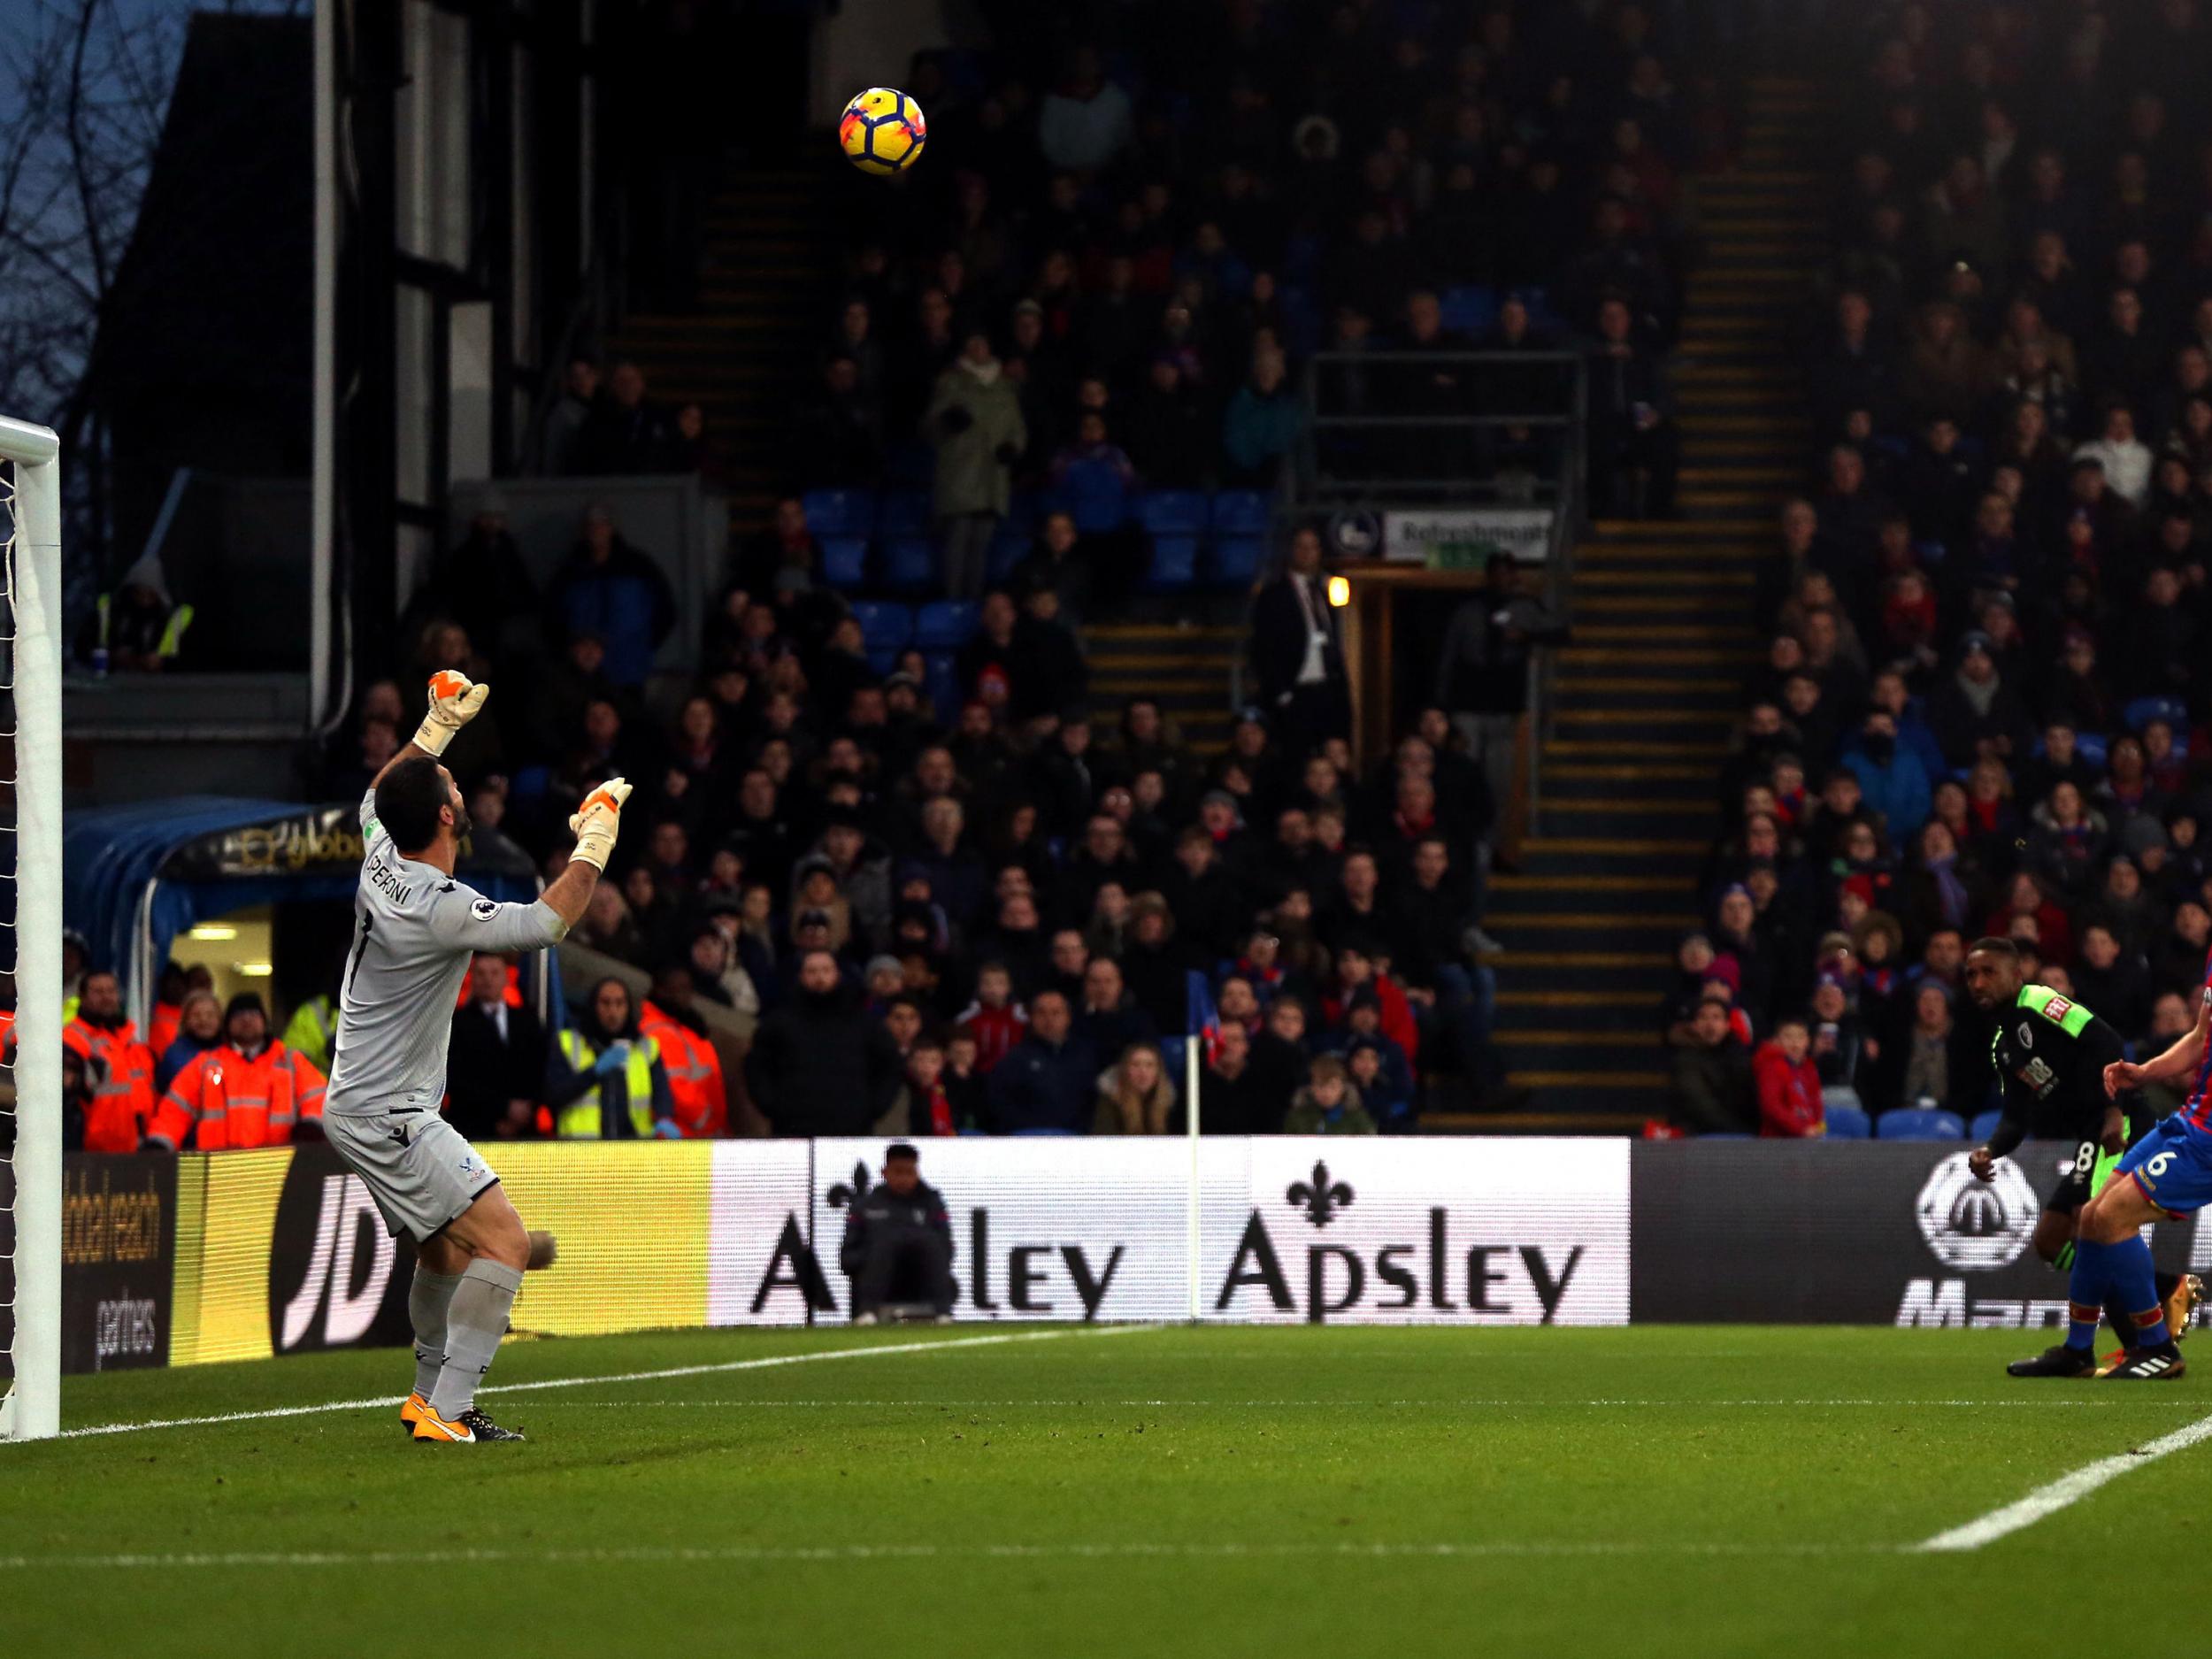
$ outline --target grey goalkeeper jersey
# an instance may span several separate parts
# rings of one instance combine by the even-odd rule
[[[496,903],[430,865],[403,858],[375,817],[373,790],[360,804],[365,856],[356,900],[357,930],[344,979],[325,1109],[329,1113],[366,1113],[405,1103],[434,1105],[444,1094],[451,1025],[462,981],[474,953],[536,950],[557,942],[565,931],[557,915],[543,902]]]

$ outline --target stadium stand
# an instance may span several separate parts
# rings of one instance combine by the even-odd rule
[[[1732,697],[1717,833],[1698,881],[1704,931],[1685,941],[1663,1023],[1678,1046],[1696,997],[1725,997],[1750,1042],[1767,1044],[1779,1016],[1810,1006],[1824,1092],[1870,1112],[1878,1132],[1958,1136],[1993,1103],[1986,1070],[1960,1061],[1985,1041],[1959,987],[1961,944],[1986,933],[2011,937],[2028,953],[2031,976],[2075,996],[2153,1050],[2187,1025],[2206,961],[2207,875],[2200,847],[2212,687],[2194,667],[2206,632],[2212,240],[2191,180],[2212,136],[2212,105],[2184,64],[2202,60],[2204,19],[2185,5],[2104,17],[2047,3],[2013,9],[2016,33],[1987,12],[1959,12],[1924,35],[1880,8],[1863,23],[1858,78],[1785,133],[1817,155],[1825,214],[1786,251],[1806,268],[1784,311],[1731,324],[1730,341],[1760,341],[1768,366],[1703,370],[1803,406],[1793,456],[1750,497],[1770,527],[1707,549],[1701,582],[1730,602],[1709,641],[1721,661],[1738,626],[1755,628],[1759,659]],[[1719,740],[1723,699],[1686,695],[1675,705],[1704,708],[1699,737]]]

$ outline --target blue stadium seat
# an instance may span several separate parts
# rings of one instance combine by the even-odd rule
[[[879,678],[887,677],[895,670],[900,653],[896,650],[870,650],[865,653],[865,659],[872,674]]]
[[[1978,1143],[1986,1142],[1995,1132],[2001,1119],[2001,1110],[1991,1110],[1978,1114],[1973,1119],[1969,1128],[1968,1138]]]
[[[1010,520],[1002,524],[995,534],[987,554],[986,580],[995,585],[1002,585],[1009,580],[1016,568],[1032,549],[1031,533],[1016,526]]]
[[[1188,1038],[1181,1036],[1163,1036],[1158,1041],[1164,1071],[1175,1087],[1179,1099],[1183,1095]]]
[[[865,539],[873,530],[877,510],[875,492],[864,489],[819,489],[808,492],[802,497],[809,528],[818,539],[856,537]]]
[[[1264,536],[1271,527],[1272,517],[1271,503],[1265,493],[1256,490],[1223,490],[1216,493],[1211,503],[1211,527],[1216,536]]]
[[[1501,299],[1494,288],[1480,285],[1463,285],[1446,289],[1439,297],[1443,326],[1454,333],[1471,337],[1484,333],[1496,322]]]
[[[936,601],[921,605],[917,615],[912,643],[925,651],[956,650],[965,645],[976,630],[979,607],[973,603],[959,601]]]
[[[952,652],[929,652],[926,658],[925,689],[933,704],[936,717],[941,723],[949,724],[957,712],[962,701],[956,657]]]
[[[942,578],[935,549],[928,536],[923,534],[887,536],[884,545],[884,584],[896,593],[919,593],[937,587]]]
[[[1209,565],[1209,579],[1211,585],[1225,588],[1248,588],[1255,579],[1264,557],[1265,542],[1259,537],[1239,536],[1218,539],[1213,542]]]
[[[1871,1138],[1872,1125],[1866,1112],[1857,1108],[1839,1105],[1824,1109],[1824,1118],[1827,1136],[1832,1139],[1866,1140]]]
[[[1129,518],[1130,495],[1119,472],[1105,461],[1075,461],[1064,470],[1059,486],[1047,495],[1044,504],[1047,511],[1069,512],[1079,532],[1091,534],[1109,533],[1121,527]]]
[[[864,646],[872,659],[879,653],[887,653],[894,658],[907,644],[914,634],[913,612],[903,603],[876,601],[860,601],[850,606],[853,616],[861,625]]]
[[[935,464],[934,450],[927,444],[916,440],[891,443],[887,446],[884,475],[886,481],[894,487],[926,491],[933,486]]]
[[[1965,1138],[1965,1125],[1957,1114],[1947,1111],[1906,1108],[1883,1112],[1876,1120],[1877,1138],[1886,1141],[1960,1141]]]
[[[1197,537],[1187,535],[1156,535],[1153,541],[1150,564],[1145,584],[1145,592],[1157,594],[1186,591],[1196,584],[1199,546]]]
[[[833,588],[848,592],[858,590],[865,585],[865,570],[868,542],[864,536],[820,537],[822,558],[821,576],[824,582]]]
[[[2108,740],[2101,733],[2077,733],[2076,747],[2078,755],[2098,772],[2108,769],[2109,754]]]
[[[1210,503],[1204,493],[1194,490],[1156,490],[1137,498],[1134,514],[1141,526],[1156,536],[1199,537],[1209,528]]]
[[[887,490],[879,499],[876,528],[879,537],[926,535],[930,526],[930,502],[928,494],[919,489]]]
[[[2138,698],[2128,703],[2124,710],[2124,718],[2128,729],[2139,733],[2153,718],[2162,718],[2179,733],[2185,734],[2189,728],[2186,705],[2177,698],[2151,695]]]

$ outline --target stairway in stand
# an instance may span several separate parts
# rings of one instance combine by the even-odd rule
[[[1806,299],[1806,273],[1820,252],[1819,176],[1802,165],[1818,115],[1809,82],[1762,76],[1751,83],[1745,146],[1738,169],[1694,186],[1704,257],[1687,288],[1677,372],[1682,463],[1677,519],[1598,523],[1577,551],[1571,589],[1572,643],[1559,653],[1554,732],[1543,752],[1541,833],[1525,843],[1519,872],[1494,878],[1487,928],[1499,942],[1499,1037],[1510,1073],[1538,1110],[1581,1112],[1623,1127],[1663,1111],[1668,1072],[1657,1017],[1677,937],[1697,921],[1696,874],[1717,826],[1717,778],[1755,647],[1750,625],[1755,561],[1772,539],[1776,507],[1804,479],[1809,440],[1786,327]]]
[[[1088,625],[1083,631],[1086,657],[1091,671],[1091,696],[1095,741],[1110,741],[1118,730],[1122,707],[1129,697],[1141,695],[1154,697],[1187,746],[1208,758],[1225,749],[1233,717],[1229,708],[1229,693],[1242,643],[1243,629],[1233,624],[1131,621]]]
[[[771,510],[786,453],[785,436],[793,406],[808,394],[817,357],[830,337],[837,276],[836,161],[812,165],[747,167],[720,192],[706,220],[695,307],[684,311],[633,313],[610,344],[609,357],[634,358],[646,376],[651,398],[670,411],[697,402],[705,415],[710,473],[730,492],[733,539],[760,526]]]

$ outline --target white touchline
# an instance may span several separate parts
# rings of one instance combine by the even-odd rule
[[[1338,1558],[1353,1559],[1573,1558],[1653,1555],[1724,1557],[1893,1555],[1896,1546],[1817,1540],[1807,1543],[1672,1540],[1563,1540],[1363,1543],[1354,1541],[1136,1542],[1041,1544],[928,1544],[503,1548],[495,1547],[432,1551],[344,1550],[159,1552],[99,1555],[0,1555],[0,1571],[52,1570],[80,1571],[130,1569],[377,1567],[488,1563],[549,1564],[758,1563],[1065,1559],[1208,1559]]]
[[[1976,1550],[2032,1525],[2087,1496],[2120,1476],[2212,1438],[2212,1417],[2206,1417],[2124,1453],[2096,1461],[2034,1491],[2016,1502],[1965,1525],[1935,1535],[1915,1547],[1921,1552],[1957,1552]]]
[[[479,1392],[503,1393],[657,1380],[871,1356],[1052,1340],[1076,1335],[1118,1335],[1158,1329],[1156,1325],[1072,1325],[1065,1328],[815,1350],[735,1361],[628,1372],[487,1385]],[[406,1396],[383,1396],[180,1418],[96,1425],[62,1430],[60,1438],[81,1438],[316,1415],[331,1412],[396,1407]]]

